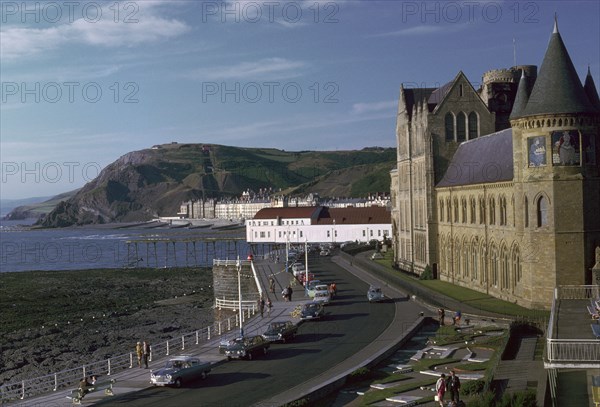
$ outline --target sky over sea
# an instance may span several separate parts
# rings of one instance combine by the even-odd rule
[[[1,1],[0,6],[0,68],[1,90],[0,121],[1,199],[52,195],[79,188],[124,153],[166,143],[213,143],[245,147],[269,147],[294,151],[359,149],[372,146],[395,147],[395,118],[400,87],[438,87],[451,80],[462,70],[477,89],[484,71],[521,64],[540,65],[551,34],[556,13],[561,34],[582,81],[589,66],[597,86],[600,82],[600,5],[599,1],[262,1]]]

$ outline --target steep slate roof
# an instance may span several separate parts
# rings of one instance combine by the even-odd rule
[[[429,104],[436,105],[440,103],[444,98],[456,80],[456,78],[451,81],[440,87],[434,90],[429,97],[428,102]]]
[[[385,207],[375,206],[362,208],[349,207],[345,208],[329,208],[325,207],[321,213],[315,224],[319,225],[328,224],[334,224],[339,225],[362,224],[391,224],[391,213]]]
[[[541,114],[568,113],[585,113],[594,112],[594,108],[589,101],[559,32],[555,21],[554,29],[536,81],[522,117]]]
[[[252,219],[266,219],[287,218],[285,219],[294,218],[312,218],[317,216],[322,207],[295,207],[273,208],[264,208],[259,210]]]
[[[504,130],[464,142],[460,144],[442,180],[438,183],[436,187],[448,187],[509,181],[513,181],[513,161],[512,128]]]
[[[597,111],[600,111],[600,99],[597,92],[596,87],[591,74],[590,68],[588,66],[588,70],[584,86],[584,90],[591,104],[595,107]]]
[[[516,119],[520,117],[523,113],[526,107],[527,103],[529,99],[529,94],[527,90],[528,86],[528,80],[523,71],[519,83],[515,99],[511,113],[509,117],[510,120]]]

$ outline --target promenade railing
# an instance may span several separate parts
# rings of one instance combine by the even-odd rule
[[[553,301],[550,318],[548,325],[547,336],[546,358],[545,363],[546,368],[596,368],[600,366],[600,341],[597,339],[565,339],[555,338],[558,315],[558,309],[562,302],[572,300],[598,300],[600,297],[600,287],[596,285],[583,285],[579,286],[560,286],[555,288]],[[582,309],[582,313],[587,311]]]
[[[51,374],[6,384],[0,386],[0,404],[27,399],[71,387],[75,389],[83,377],[88,377],[92,375],[101,376],[110,376],[138,366],[137,355],[133,351],[100,361],[85,363],[79,367],[59,371]],[[182,353],[201,345],[234,329],[239,326],[239,313],[222,321],[217,321],[206,327],[193,331],[163,342],[151,345],[150,361],[166,356]],[[258,310],[254,301],[252,306],[244,309],[244,317],[250,318]]]

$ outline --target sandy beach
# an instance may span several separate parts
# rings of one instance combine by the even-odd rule
[[[5,384],[58,371],[132,351],[138,339],[157,343],[208,325],[213,321],[212,270],[204,268],[171,268],[167,269],[105,269],[62,271],[39,271],[8,273],[0,273],[0,382]]]

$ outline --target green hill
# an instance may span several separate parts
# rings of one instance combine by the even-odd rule
[[[98,177],[83,187],[72,197],[62,202],[41,220],[40,224],[49,227],[66,226],[74,224],[137,221],[148,220],[156,216],[171,216],[178,212],[180,203],[187,200],[213,197],[217,198],[238,196],[246,189],[271,188],[275,191],[288,190],[297,193],[316,192],[323,196],[339,196],[358,197],[377,192],[389,192],[389,170],[395,166],[396,150],[391,148],[369,148],[358,151],[319,152],[315,151],[288,152],[276,149],[246,148],[200,144],[177,144],[173,143],[128,153],[102,170]]]

